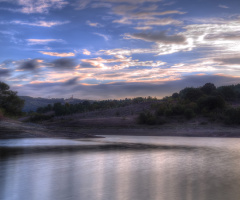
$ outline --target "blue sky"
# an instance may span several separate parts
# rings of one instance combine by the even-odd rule
[[[0,0],[0,80],[6,82],[21,95],[25,95],[37,97],[62,97],[67,98],[73,95],[77,98],[92,99],[115,99],[139,96],[149,96],[163,97],[188,86],[198,87],[207,82],[213,82],[216,86],[240,83],[240,53],[240,0],[197,0],[193,1],[187,0],[172,1],[160,0],[55,0]]]

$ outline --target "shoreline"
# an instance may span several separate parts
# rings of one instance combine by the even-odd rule
[[[213,137],[236,138],[240,138],[240,127],[236,126],[225,126],[217,124],[200,125],[192,123],[193,124],[177,124],[179,123],[156,126],[147,126],[141,125],[129,127],[68,127],[50,127],[39,124],[29,123],[25,123],[13,120],[5,120],[0,122],[0,139],[40,138],[60,138],[71,139],[94,138],[101,138],[105,135],[140,136],[160,136],[179,137]]]

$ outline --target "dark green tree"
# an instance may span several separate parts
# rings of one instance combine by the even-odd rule
[[[182,99],[192,101],[197,101],[203,94],[203,93],[199,88],[187,87],[188,88],[183,88],[185,89],[181,90],[179,94]]]
[[[217,90],[215,85],[212,83],[206,83],[205,85],[201,87],[201,89],[206,95],[210,95],[214,93],[215,91],[216,93],[216,89]]]
[[[3,82],[0,82],[0,108],[4,114],[4,115],[13,116],[19,115],[22,113],[22,109],[24,105],[24,100],[20,99],[17,95],[17,92],[10,90],[10,86]]]

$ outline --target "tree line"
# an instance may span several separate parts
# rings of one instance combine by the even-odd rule
[[[87,112],[93,111],[110,109],[115,108],[122,107],[134,104],[142,103],[147,102],[155,102],[159,100],[155,97],[152,97],[148,96],[150,97],[145,97],[127,98],[120,100],[112,100],[92,101],[88,101],[86,100],[80,103],[72,104],[68,103],[64,103],[64,104],[59,102],[52,105],[50,104],[44,107],[39,107],[36,111],[36,113],[33,113],[31,117],[31,121],[35,121],[46,120],[50,119],[55,116],[61,116]]]
[[[240,124],[240,108],[238,104],[240,99],[240,84],[234,85],[225,86],[217,87],[212,83],[206,83],[205,85],[196,88],[192,87],[187,87],[182,90],[178,93],[174,93],[170,96],[164,98],[159,102],[152,104],[151,110],[148,110],[140,114],[137,121],[141,124],[150,124],[148,125],[161,124],[165,123],[173,119],[191,119],[197,117],[205,117],[212,121],[223,121],[228,124]]]

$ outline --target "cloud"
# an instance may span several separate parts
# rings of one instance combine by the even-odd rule
[[[187,12],[183,12],[176,10],[166,10],[168,11],[158,12],[147,11],[139,12],[131,13],[131,15],[134,19],[134,16],[138,18],[139,19],[146,19],[146,17],[153,16],[160,16],[174,14],[184,14]]]
[[[170,18],[151,18],[153,19],[149,19],[142,22],[138,22],[138,25],[149,26],[159,26],[174,25],[179,25],[183,23],[181,21]]]
[[[218,4],[218,7],[226,9],[230,8],[229,7],[225,5],[220,4],[219,6]]]
[[[62,70],[71,70],[76,67],[76,64],[74,60],[69,58],[60,58],[62,59],[58,59],[52,62],[52,64],[55,69]]]
[[[76,85],[77,85],[79,77],[75,77],[73,78],[72,78],[68,80],[63,84],[69,86]]]
[[[92,3],[91,7],[94,8],[102,8],[100,7],[111,8],[112,6],[112,4],[108,3],[101,2],[97,3]]]
[[[92,33],[94,34],[104,38],[105,41],[107,41],[111,38],[109,36],[104,34],[98,33]]]
[[[214,59],[214,61],[218,62],[222,65],[240,65],[240,56],[238,55],[234,56],[232,56],[217,58]]]
[[[153,48],[151,49],[140,49],[142,48],[136,49],[125,49],[117,48],[117,49],[101,50],[97,53],[101,55],[101,54],[108,55],[120,55],[129,56],[133,54],[157,54],[158,52],[158,50]]]
[[[134,27],[134,29],[139,30],[149,30],[153,28],[150,26],[140,26],[138,27]]]
[[[21,61],[19,66],[18,69],[25,71],[31,71],[37,69],[39,65],[39,63],[37,59],[31,59],[33,60]]]
[[[81,62],[79,68],[79,69],[82,68],[98,68],[98,66],[95,66],[93,65],[89,62]]]
[[[91,55],[91,52],[86,49],[83,49],[83,54],[86,55]]]
[[[152,33],[139,33],[129,34],[125,34],[125,39],[136,39],[143,40],[149,42],[155,42],[167,44],[181,44],[185,42],[186,40],[186,38],[184,36],[180,35],[167,35],[165,30],[160,32]]]
[[[209,40],[220,40],[218,39],[225,40],[240,40],[240,32],[236,31],[234,32],[229,32],[219,33],[213,34],[209,34],[204,37],[204,39]]]
[[[86,23],[88,25],[92,27],[103,27],[103,25],[99,23],[95,22],[95,23],[88,20]]]
[[[86,8],[91,2],[91,0],[78,0],[75,4],[74,2],[75,9],[80,10],[82,10]]]
[[[75,56],[75,54],[71,52],[65,53],[52,52],[48,52],[40,51],[38,52],[41,53],[45,55],[53,56],[60,57],[70,57]]]
[[[64,43],[64,40],[60,39],[27,39],[28,45],[45,45],[49,43],[54,42]]]
[[[1,31],[0,29],[0,34],[3,34],[6,38],[7,36],[7,40],[9,40],[14,43],[17,44],[21,43],[22,41],[23,40],[19,39],[20,38],[15,35],[19,34],[19,32],[13,31]]]
[[[67,97],[73,94],[78,98],[87,99],[97,99],[95,100],[104,99],[122,99],[126,97],[149,96],[155,96],[160,98],[166,96],[168,96],[175,92],[178,92],[182,89],[186,87],[199,87],[203,85],[208,82],[211,82],[218,86],[236,84],[240,82],[240,78],[238,77],[225,76],[215,75],[205,75],[201,76],[186,76],[181,79],[172,81],[143,82],[123,82],[103,84],[87,85],[77,83],[77,80],[72,79],[73,84],[68,85],[67,82],[72,80],[66,80],[65,82],[56,82],[29,84],[24,85],[20,87],[15,87],[12,89],[19,91],[19,95],[29,95],[37,97],[39,96],[48,97],[50,92],[52,97]]]
[[[9,0],[8,3],[11,3],[19,5],[22,8],[16,9],[7,9],[7,10],[15,12],[19,12],[27,14],[38,13],[48,13],[50,9],[61,9],[68,4],[68,2],[64,0]]]
[[[5,22],[1,22],[4,23],[17,24],[24,25],[33,26],[46,27],[50,27],[54,26],[61,25],[69,23],[69,21],[43,21],[29,22],[17,20],[13,20],[15,21]]]
[[[94,0],[78,0],[74,5],[76,9],[82,10],[86,8],[87,8],[91,3],[93,8],[104,7],[112,7],[110,6],[114,3],[118,4],[122,3],[131,4],[136,4],[153,3],[160,2],[163,0],[138,0],[137,2],[134,0],[100,0],[97,2],[92,1]]]
[[[6,69],[0,69],[0,77],[3,78],[10,76],[10,70]]]
[[[183,23],[179,20],[175,20],[171,18],[159,18],[159,16],[171,15],[176,14],[185,14],[185,12],[183,12],[176,10],[168,10],[160,12],[156,11],[158,7],[157,5],[146,6],[142,6],[141,4],[139,5],[122,5],[113,7],[113,13],[117,15],[122,16],[122,18],[120,19],[113,20],[113,23],[128,24],[137,24],[143,26],[163,26],[172,24],[174,25],[178,25]]]
[[[140,61],[137,59],[133,60],[132,57],[128,57],[121,55],[115,55],[114,58],[109,59],[105,59],[100,57],[89,59],[84,59],[80,60],[83,62],[80,65],[81,67],[86,68],[100,68],[103,70],[117,70],[132,67],[141,67],[139,66],[148,67],[153,67],[151,68],[159,67],[166,64],[165,62],[159,61]]]
[[[208,19],[208,22],[203,20],[201,24],[194,24],[183,27],[186,31],[181,33],[183,35],[187,38],[192,41],[193,47],[198,48],[202,47],[206,49],[206,55],[211,55],[211,54],[215,56],[219,54],[223,55],[226,54],[235,54],[239,52],[240,50],[239,45],[236,45],[236,41],[240,41],[240,22],[238,16],[237,18],[231,19],[212,19],[214,20]],[[212,23],[207,23],[210,22]]]
[[[131,0],[101,0],[105,2],[120,3],[125,3],[134,4],[138,4],[151,3],[160,2],[163,0],[137,0],[139,1]]]

